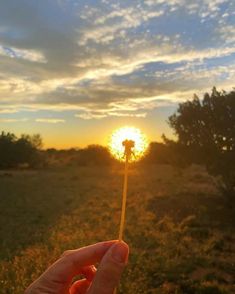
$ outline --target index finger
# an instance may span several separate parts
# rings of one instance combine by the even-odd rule
[[[47,271],[43,274],[42,278],[60,281],[60,283],[69,283],[75,275],[82,273],[82,268],[86,266],[92,265],[100,261],[107,251],[117,240],[110,241],[102,242],[96,244],[85,247],[79,249],[67,251],[63,256],[47,269]]]

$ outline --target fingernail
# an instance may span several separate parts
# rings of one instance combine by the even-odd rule
[[[126,263],[128,258],[129,253],[129,249],[127,244],[123,242],[119,242],[114,245],[113,246],[111,254],[114,260],[120,263]]]

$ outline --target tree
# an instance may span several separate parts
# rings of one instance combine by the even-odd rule
[[[11,133],[2,132],[0,135],[0,167],[3,168],[12,167],[14,164],[16,160],[16,157],[14,153],[15,149],[14,147],[17,139],[15,135]]]
[[[31,167],[34,167],[40,165],[42,160],[42,156],[40,156],[40,149],[42,146],[42,141],[41,136],[37,134],[32,136],[26,135],[22,135],[18,139],[14,134],[2,132],[0,135],[0,168],[6,168],[17,167],[22,164],[26,164]]]
[[[221,175],[222,183],[221,187],[227,196],[235,198],[235,91],[228,93],[224,91],[220,92],[214,87],[211,94],[206,93],[201,101],[195,94],[193,101],[189,101],[179,104],[178,110],[173,115],[169,117],[169,124],[171,128],[173,128],[178,140],[177,143],[183,155],[184,160],[188,163],[192,162],[205,164],[209,172],[215,175]]]
[[[40,134],[35,134],[33,135],[28,137],[29,140],[31,144],[35,149],[40,150],[42,149],[43,145],[43,143],[42,138]]]

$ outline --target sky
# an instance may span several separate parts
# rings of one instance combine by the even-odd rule
[[[83,147],[89,144],[107,144],[107,139],[114,129],[127,125],[139,127],[153,141],[160,141],[163,133],[170,137],[174,136],[167,123],[167,118],[176,111],[178,104],[192,98],[194,93],[202,97],[204,92],[210,92],[213,86],[228,91],[233,90],[235,78],[235,0],[144,0],[140,1],[94,0],[0,0],[0,131],[8,131],[19,135],[23,133],[29,134],[40,133],[43,138],[45,148],[52,147],[60,148]]]

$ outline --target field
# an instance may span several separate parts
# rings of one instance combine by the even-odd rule
[[[130,260],[119,289],[120,293],[133,294],[157,293],[166,294],[175,293],[200,294],[235,293],[235,214],[233,209],[227,205],[216,189],[215,181],[202,167],[194,166],[184,170],[177,169],[167,165],[147,166],[136,165],[131,168],[130,173],[125,240],[130,246]],[[44,271],[48,265],[61,255],[64,250],[76,248],[99,241],[117,238],[121,203],[122,179],[123,175],[121,166],[109,167],[68,167],[30,171],[10,171],[0,173],[0,293],[4,294],[9,293],[22,294],[27,285]]]

